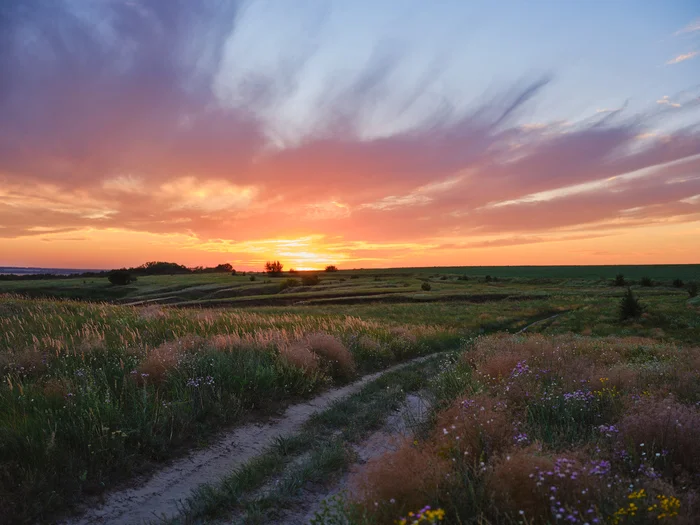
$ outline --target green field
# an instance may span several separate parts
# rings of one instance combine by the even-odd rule
[[[347,427],[308,427],[302,439],[334,444],[325,457],[343,460],[323,467],[326,484],[353,462],[342,451],[361,442],[388,411],[378,408],[369,422],[362,419],[361,406],[397,405],[410,389],[430,392],[434,399],[433,426],[465,392],[481,396],[479,403],[504,402],[512,396],[506,388],[525,386],[504,380],[521,360],[545,369],[547,358],[560,357],[551,367],[560,378],[549,384],[528,376],[526,387],[566,400],[579,373],[586,396],[598,396],[593,375],[637,378],[615,383],[619,392],[594,409],[604,415],[579,421],[565,402],[552,413],[549,406],[514,404],[504,418],[526,421],[528,440],[541,446],[530,466],[549,461],[564,450],[574,450],[582,458],[593,445],[608,451],[591,428],[623,421],[640,391],[660,402],[672,395],[677,410],[693,422],[700,397],[699,361],[689,349],[700,340],[700,305],[688,290],[700,271],[700,265],[686,266],[437,268],[319,272],[320,283],[304,287],[300,281],[308,272],[284,276],[211,274],[142,277],[128,286],[111,286],[106,278],[0,281],[0,381],[0,514],[15,522],[50,521],[76,504],[198,446],[205,446],[219,430],[271,414],[285,406],[402,361],[439,352],[451,351],[447,368],[420,367],[421,380],[405,375],[406,386],[391,392],[391,401],[378,402],[381,389],[370,389],[354,415],[358,431],[350,434]],[[517,511],[511,520],[493,509],[488,494],[496,472],[507,477],[509,471],[501,469],[502,454],[531,454],[510,442],[482,450],[486,471],[473,471],[471,463],[458,462],[458,474],[484,493],[468,495],[464,486],[417,486],[424,503],[442,507],[451,519],[483,516],[481,523],[517,523]],[[365,471],[366,495],[333,503],[347,523],[393,523],[420,499],[419,493],[378,486],[385,464],[380,462]],[[182,511],[183,522],[206,521],[208,516],[243,512],[249,523],[272,518],[276,505],[271,499],[249,504],[241,491],[232,502],[228,487]],[[401,461],[418,461],[449,445],[427,428]],[[686,511],[697,486],[694,467],[685,466],[685,477],[662,487],[665,495],[681,498]],[[621,321],[619,307],[627,287],[612,284],[620,272],[643,307],[642,315]],[[625,497],[616,491],[614,502],[599,494],[597,516],[612,517]],[[404,502],[368,513],[368,498],[384,497]],[[526,332],[512,340],[483,335]],[[631,473],[616,465],[614,474],[627,481]],[[290,489],[285,505],[292,505],[299,493]],[[501,486],[498,493],[511,500],[516,497]],[[550,511],[524,501],[543,516]],[[258,486],[266,479],[260,466]],[[567,369],[560,359],[578,364]],[[544,354],[531,345],[551,348]],[[649,494],[662,490],[644,485]],[[452,497],[469,503],[452,504]],[[298,464],[289,456],[289,469]]]

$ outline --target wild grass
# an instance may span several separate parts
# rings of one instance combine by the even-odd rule
[[[457,359],[451,356],[431,385],[439,404],[434,430],[423,440],[405,443],[400,451],[375,459],[356,475],[355,482],[362,490],[333,507],[351,524],[391,524],[412,510],[425,505],[444,510],[446,523],[516,523],[539,524],[564,523],[695,523],[700,511],[700,457],[695,441],[700,430],[699,381],[700,348],[683,347],[642,338],[593,338],[569,335],[556,337],[497,335],[477,338],[470,349]]]
[[[460,340],[455,331],[415,325],[392,332],[392,326],[353,317],[304,316],[285,313],[275,315],[237,311],[178,310],[155,306],[143,308],[5,297],[0,302],[0,485],[0,514],[15,522],[45,520],[83,495],[98,493],[123,478],[140,472],[196,443],[204,443],[215,429],[235,423],[252,410],[265,411],[298,398],[309,396],[335,382],[346,382],[359,374],[411,357],[437,351]]]

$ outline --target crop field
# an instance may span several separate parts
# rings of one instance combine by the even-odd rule
[[[694,444],[700,423],[700,306],[692,291],[700,266],[445,268],[320,272],[315,282],[304,272],[281,276],[224,274],[144,276],[126,286],[111,286],[105,277],[0,281],[0,431],[0,523],[53,522],[100,508],[117,523],[154,521],[177,523],[325,523],[336,524],[433,523],[692,523],[699,514],[700,456]],[[250,438],[256,452],[224,471],[182,487],[184,496],[162,497],[161,513],[151,515],[154,500],[143,497],[143,514],[120,514],[109,507],[111,493],[147,486],[174,461],[194,461],[230,433],[250,429],[268,428],[273,439]],[[629,287],[642,309],[624,320],[620,308]],[[294,406],[314,406],[308,415],[276,433]],[[399,411],[413,423],[388,427]],[[336,392],[346,392],[325,406],[313,402]],[[418,399],[425,408],[419,416],[408,414]],[[614,286],[616,274],[624,274],[624,286]]]

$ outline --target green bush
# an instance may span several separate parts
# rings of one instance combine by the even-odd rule
[[[642,277],[640,281],[641,286],[645,287],[649,287],[653,286],[652,278],[644,276],[646,277]]]
[[[623,274],[617,274],[613,282],[614,286],[625,286],[626,282]]]
[[[430,283],[426,282],[423,282],[421,286],[421,289],[424,291],[429,291],[431,290],[431,286]]]
[[[688,289],[689,296],[692,298],[696,297],[698,294],[698,284],[695,282],[693,282],[689,284]]]
[[[280,283],[280,291],[282,291],[288,288],[291,288],[300,286],[300,281],[294,278],[288,278]]]
[[[640,317],[644,310],[643,306],[639,302],[639,301],[634,295],[630,287],[621,300],[619,309],[620,319],[624,321],[625,320]]]
[[[306,275],[302,277],[301,281],[303,286],[313,286],[319,284],[320,280],[319,276],[314,274],[315,275]]]
[[[683,288],[684,284],[683,280],[679,278],[675,278],[677,279],[674,279],[673,283],[672,283],[674,287],[679,288]]]
[[[124,270],[116,270],[109,273],[108,278],[109,282],[113,285],[122,286],[130,284],[131,282],[135,280],[128,271]]]

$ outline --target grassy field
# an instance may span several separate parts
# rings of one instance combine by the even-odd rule
[[[643,463],[661,473],[653,487],[634,479],[629,468],[642,466],[622,429],[634,424],[624,419],[638,410],[656,411],[664,403],[694,426],[700,389],[696,352],[688,349],[700,340],[700,305],[687,291],[700,266],[639,267],[550,267],[541,267],[366,270],[321,273],[318,285],[302,286],[303,273],[278,277],[219,274],[141,277],[131,286],[110,286],[106,279],[69,279],[0,282],[0,340],[0,514],[13,522],[48,521],[74,504],[197,446],[206,446],[218,430],[278,411],[282,406],[416,356],[459,349],[443,372],[422,373],[436,397],[435,431],[408,445],[401,455],[372,463],[358,479],[356,496],[333,500],[339,523],[391,523],[422,503],[442,508],[453,523],[519,523],[519,510],[527,511],[525,523],[559,523],[535,487],[525,497],[497,481],[513,476],[503,457],[517,458],[523,468],[564,466],[579,476],[594,461],[610,461],[610,470],[600,477],[585,476],[588,486],[603,480],[616,489],[580,500],[595,507],[594,514],[617,523],[632,523],[619,502],[663,506],[656,496],[679,498],[683,511],[672,519],[687,517],[697,482],[695,466],[687,466],[671,439],[664,437],[665,463]],[[479,430],[463,458],[441,434],[450,417]],[[329,471],[348,468],[348,456],[341,454],[335,430],[307,430],[306,439],[336,445],[317,461],[330,461]],[[493,439],[463,407],[465,401],[485,407],[493,421],[520,422],[517,433],[509,426]],[[622,322],[618,310],[626,287],[612,285],[616,273],[622,273],[645,310],[640,316]],[[395,462],[407,461],[411,479],[424,477],[427,485],[383,487],[386,469],[404,468]],[[236,506],[221,496],[190,510],[193,516],[217,515]],[[628,481],[647,495],[627,501],[623,488]],[[560,505],[578,519],[586,509],[568,499]],[[616,456],[621,449],[636,455],[631,467]],[[618,429],[612,439],[595,430],[610,425]],[[580,391],[582,405],[568,406],[571,393]],[[410,470],[417,466],[430,467],[423,477]],[[365,433],[338,438],[352,443]],[[535,379],[534,369],[552,369]],[[520,336],[479,336],[522,332]],[[647,511],[646,517],[657,519],[660,512]],[[461,482],[443,484],[446,475]]]

